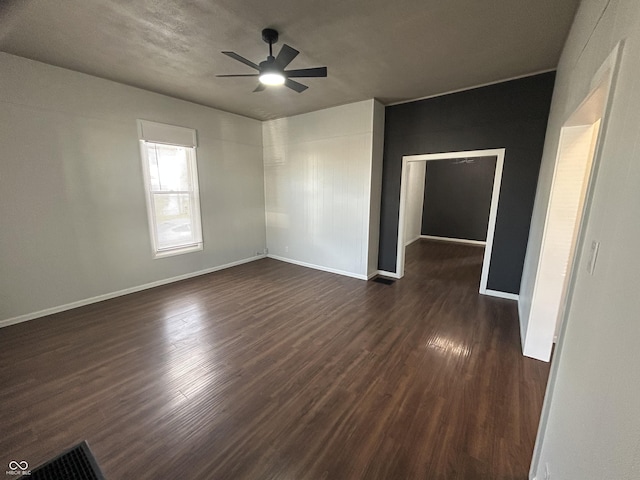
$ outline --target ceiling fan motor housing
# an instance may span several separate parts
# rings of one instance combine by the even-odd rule
[[[272,44],[277,43],[279,36],[278,32],[275,30],[270,28],[266,28],[262,30],[262,37],[263,41],[271,45]]]

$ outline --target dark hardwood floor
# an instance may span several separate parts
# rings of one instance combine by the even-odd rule
[[[33,467],[86,438],[108,480],[127,479],[385,479],[526,479],[549,366],[521,356],[515,302],[478,295],[482,248],[421,240],[408,247],[405,278],[390,285],[361,281],[266,259],[234,268],[0,329],[0,462],[26,460]]]

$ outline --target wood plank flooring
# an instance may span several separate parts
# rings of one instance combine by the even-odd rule
[[[25,460],[33,467],[86,438],[108,479],[370,479],[457,479],[526,480],[549,366],[521,356],[515,302],[478,295],[482,248],[420,240],[407,249],[406,278],[389,285],[361,281],[266,259],[234,268],[0,329],[0,463]]]

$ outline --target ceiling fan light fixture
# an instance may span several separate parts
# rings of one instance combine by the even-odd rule
[[[259,81],[265,85],[272,86],[283,85],[285,82],[285,77],[281,73],[272,71],[270,72],[265,72],[259,75]]]
[[[262,38],[269,46],[269,54],[265,60],[257,64],[231,51],[223,51],[222,53],[229,57],[254,69],[258,73],[246,74],[216,75],[218,77],[258,77],[259,83],[254,92],[260,92],[265,90],[266,86],[277,86],[284,85],[300,94],[309,87],[291,79],[294,78],[316,78],[327,77],[327,67],[320,67],[286,70],[287,66],[294,60],[299,53],[299,51],[284,43],[277,56],[273,57],[273,44],[277,42],[278,38],[278,32],[268,27],[262,31]]]

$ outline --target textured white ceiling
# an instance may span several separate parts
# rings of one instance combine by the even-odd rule
[[[579,0],[269,0],[0,0],[0,50],[6,52],[258,119],[278,118],[376,97],[386,104],[449,92],[555,68]],[[280,42],[274,46],[277,52],[283,41],[301,52],[288,68],[328,66],[328,79],[299,79],[311,88],[300,94],[278,86],[254,94],[255,78],[216,78],[215,74],[254,73],[251,69],[219,53],[229,49],[257,63],[267,58],[267,47],[259,34],[265,26],[280,30]]]

